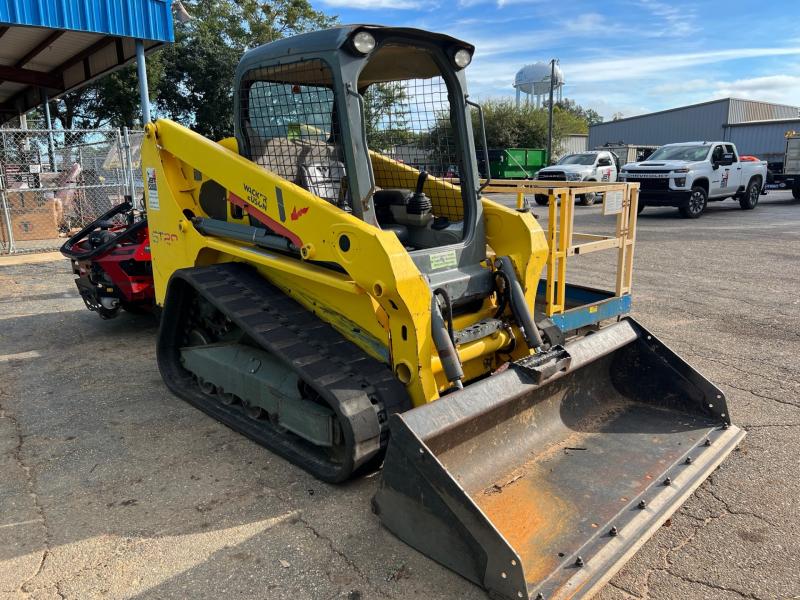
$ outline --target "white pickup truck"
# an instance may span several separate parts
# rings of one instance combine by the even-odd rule
[[[665,145],[656,150],[646,161],[626,164],[620,170],[619,181],[640,182],[639,208],[640,212],[645,206],[678,206],[681,215],[686,218],[697,218],[704,212],[709,201],[718,201],[730,198],[738,200],[742,209],[750,210],[755,208],[766,182],[767,166],[765,162],[740,161],[736,147],[730,142],[685,142]]]
[[[539,170],[536,176],[536,180],[555,181],[579,181],[612,182],[617,181],[618,159],[615,154],[609,151],[588,151],[564,156],[556,164]],[[581,205],[592,205],[596,199],[596,193],[590,193],[577,196]],[[548,196],[536,195],[536,202],[541,205],[548,205]]]

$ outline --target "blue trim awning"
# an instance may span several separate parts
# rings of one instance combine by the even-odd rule
[[[170,0],[0,0],[0,24],[77,31],[166,42],[174,42],[174,34]]]
[[[141,40],[146,53],[174,40],[172,13],[172,0],[0,0],[0,124],[40,104],[45,97],[54,99],[110,73],[135,59],[137,40]]]

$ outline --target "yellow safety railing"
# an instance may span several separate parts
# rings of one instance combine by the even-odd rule
[[[527,195],[544,195],[548,197],[549,220],[546,234],[549,246],[549,252],[546,268],[545,312],[548,317],[566,311],[566,282],[567,258],[571,256],[616,249],[618,253],[615,286],[616,297],[631,293],[634,248],[635,244],[639,189],[639,183],[609,183],[524,180],[499,180],[491,182],[482,192],[486,194],[499,193],[517,195],[517,208],[525,208]],[[603,193],[603,215],[616,216],[615,236],[608,236],[574,232],[574,209],[576,196],[587,193]]]

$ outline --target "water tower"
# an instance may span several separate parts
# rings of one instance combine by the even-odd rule
[[[549,97],[550,89],[551,66],[549,62],[540,61],[523,67],[517,72],[513,86],[516,90],[516,104],[519,108],[521,101],[521,96],[525,94],[525,104],[529,104],[532,96],[535,100],[535,106],[539,109],[544,103],[545,99]],[[562,100],[562,90],[564,83],[563,71],[556,63],[554,73],[555,73],[553,89],[555,103]]]

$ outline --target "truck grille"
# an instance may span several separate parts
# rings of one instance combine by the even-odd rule
[[[669,190],[669,170],[643,169],[629,172],[622,174],[626,182],[640,182],[640,191],[662,191]]]
[[[668,177],[663,179],[631,179],[628,181],[638,181],[640,184],[640,190],[645,191],[664,191],[669,189],[669,181]]]
[[[557,171],[543,172],[540,171],[537,176],[538,180],[562,181],[566,180],[565,173]]]

